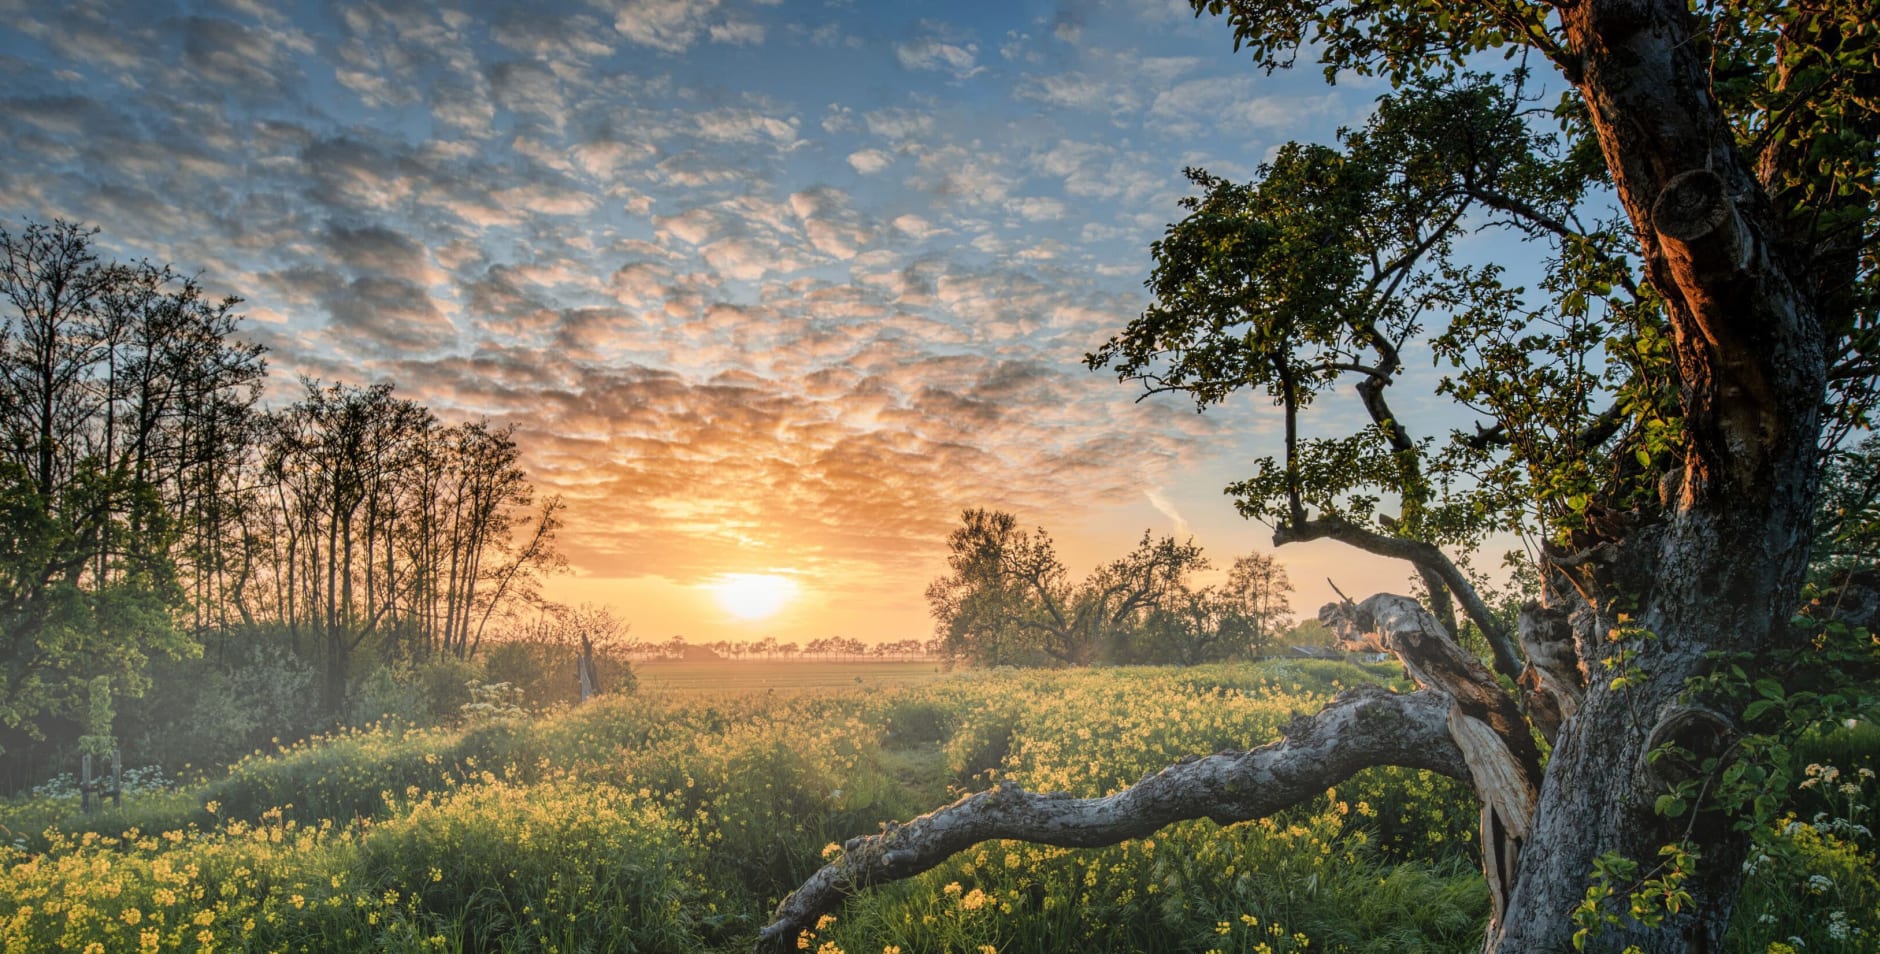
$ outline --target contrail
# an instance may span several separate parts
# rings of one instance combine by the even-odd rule
[[[1179,538],[1187,538],[1192,536],[1192,529],[1189,523],[1178,511],[1173,504],[1156,489],[1145,490],[1145,495],[1154,508],[1173,522],[1175,536]]]

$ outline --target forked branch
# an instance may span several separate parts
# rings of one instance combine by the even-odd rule
[[[1076,798],[1063,793],[1032,793],[1010,783],[978,793],[904,824],[888,824],[881,834],[850,839],[838,858],[818,871],[780,904],[772,923],[759,932],[758,952],[792,952],[801,933],[851,895],[869,887],[918,875],[961,851],[988,840],[1009,839],[1067,847],[1097,847],[1147,835],[1175,822],[1205,817],[1223,825],[1263,817],[1316,796],[1362,769],[1386,764],[1424,769],[1468,781],[1470,768],[1450,729],[1451,696],[1438,690],[1399,694],[1376,686],[1363,686],[1342,692],[1314,716],[1296,718],[1281,740],[1248,752],[1231,751],[1178,762],[1117,793],[1097,798]]]

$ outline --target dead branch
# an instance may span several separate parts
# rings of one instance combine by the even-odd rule
[[[1363,686],[1342,692],[1315,716],[1297,718],[1280,741],[1246,752],[1226,752],[1173,764],[1112,795],[1080,799],[1064,793],[1032,793],[1010,783],[975,794],[904,824],[887,824],[881,834],[850,839],[838,858],[818,871],[780,903],[772,923],[760,931],[757,952],[791,952],[800,934],[850,896],[871,886],[911,877],[936,866],[954,854],[987,840],[1010,839],[1067,847],[1097,847],[1145,836],[1177,821],[1207,818],[1224,825],[1263,817],[1316,796],[1365,768],[1388,765],[1425,769],[1458,779],[1470,779],[1468,764],[1448,725],[1455,701],[1442,691],[1395,693],[1376,686]]]

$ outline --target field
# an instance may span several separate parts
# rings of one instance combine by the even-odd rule
[[[1281,661],[1252,666],[1052,672],[929,672],[854,671],[839,687],[751,692],[654,689],[532,719],[500,719],[447,730],[352,731],[240,763],[222,779],[82,817],[68,800],[0,802],[0,948],[9,951],[746,951],[774,903],[848,837],[921,812],[997,778],[1089,796],[1115,790],[1180,756],[1259,744],[1342,686],[1387,678],[1386,672],[1326,661]],[[1097,950],[1164,952],[1461,952],[1476,946],[1488,896],[1473,862],[1474,809],[1461,785],[1418,773],[1384,770],[1364,774],[1285,816],[1225,828],[1194,821],[1110,849],[1075,851],[996,842],[963,853],[927,875],[860,896],[798,946],[821,954]],[[1751,877],[1731,950],[1763,952],[1793,936],[1808,951],[1870,952],[1880,898],[1868,848],[1803,823]]]
[[[942,665],[934,661],[864,661],[676,660],[635,662],[634,672],[643,687],[667,690],[706,690],[732,693],[769,690],[853,687],[877,688],[917,684],[942,677]]]

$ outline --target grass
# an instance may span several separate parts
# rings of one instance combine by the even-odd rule
[[[776,690],[902,686],[932,681],[945,675],[941,664],[934,661],[720,660],[662,660],[634,662],[634,673],[644,687],[671,691],[756,692]]]
[[[21,951],[745,951],[779,899],[847,838],[920,813],[996,778],[1088,796],[1112,792],[1182,755],[1258,745],[1340,688],[1382,675],[1342,663],[1289,662],[1187,669],[934,673],[928,663],[671,663],[677,689],[618,697],[536,718],[497,719],[452,730],[356,730],[235,765],[226,777],[84,817],[62,801],[0,801],[0,950]],[[1368,771],[1313,802],[1269,819],[1226,827],[1192,821],[1107,849],[1076,851],[1011,843],[977,845],[917,878],[861,894],[801,945],[818,954],[994,950],[1006,954],[1085,948],[1190,954],[1453,952],[1477,947],[1488,896],[1472,861],[1475,809],[1464,788],[1423,772]],[[1871,848],[1807,829],[1792,854],[1759,870],[1749,940],[1806,937],[1808,951],[1862,951],[1833,944],[1832,925],[1874,930]]]

